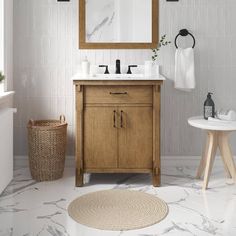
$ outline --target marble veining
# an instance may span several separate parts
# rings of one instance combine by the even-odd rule
[[[89,0],[86,4],[86,36],[86,41],[89,42],[105,42],[114,41],[114,28],[115,8],[115,4],[113,0],[105,0],[99,1]]]
[[[90,38],[98,31],[109,21],[109,18],[107,17],[105,17],[99,24],[95,26],[91,33],[88,33],[87,31],[87,38],[88,42],[90,42]]]
[[[74,169],[70,168],[65,169],[64,177],[58,181],[38,183],[31,179],[29,170],[24,168],[16,170],[14,175],[14,179],[0,197],[0,236],[64,236],[119,236],[136,236],[185,235],[205,236],[214,235],[232,236],[236,235],[236,186],[229,181],[226,182],[223,168],[215,167],[212,174],[208,190],[204,192],[201,189],[202,181],[194,178],[197,167],[180,165],[162,168],[162,187],[158,188],[154,188],[151,184],[151,176],[144,174],[101,174],[85,175],[85,185],[82,189],[74,187]],[[142,229],[137,230],[116,232],[98,230],[81,225],[75,222],[69,217],[66,209],[72,200],[84,194],[105,189],[127,189],[145,192],[159,197],[166,201],[169,207],[169,215],[162,221],[158,224]]]
[[[99,0],[101,1],[93,0],[86,0],[86,42],[94,43],[98,42],[102,43],[109,42],[151,42],[152,35],[151,30],[151,19],[152,5],[150,0],[141,0],[137,1],[129,0],[123,1],[125,0]],[[144,21],[146,24],[142,25]]]

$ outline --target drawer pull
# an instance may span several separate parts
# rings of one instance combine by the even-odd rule
[[[125,92],[110,92],[110,95],[127,95],[129,93]]]
[[[114,109],[113,114],[113,127],[116,128],[116,111]]]
[[[121,110],[121,126],[119,127],[123,128],[123,110]]]

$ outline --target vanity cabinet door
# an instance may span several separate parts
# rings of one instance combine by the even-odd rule
[[[120,107],[119,110],[120,127],[118,135],[119,155],[119,168],[122,169],[130,168],[131,169],[152,169],[153,151],[153,114],[152,107],[141,107]]]
[[[117,156],[117,133],[118,129],[116,128],[117,118],[117,114],[116,107],[86,107],[84,113],[84,167],[87,169],[101,169],[116,168],[118,167],[117,162],[118,157]]]

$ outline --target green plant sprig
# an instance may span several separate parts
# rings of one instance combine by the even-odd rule
[[[0,84],[5,78],[5,77],[1,71],[0,72]]]
[[[158,52],[160,51],[161,47],[166,46],[169,44],[171,44],[171,41],[167,41],[166,39],[166,35],[163,35],[160,40],[157,47],[158,48],[152,49],[152,53],[153,51],[154,55],[152,55],[152,60],[153,62],[157,60],[158,56]]]

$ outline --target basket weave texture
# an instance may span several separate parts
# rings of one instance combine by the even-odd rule
[[[64,169],[65,163],[66,146],[67,136],[67,124],[65,121],[65,117],[61,115],[60,120],[38,120],[36,121],[30,120],[28,124],[28,150],[30,170],[33,179],[40,181],[49,181],[58,179],[62,177]]]

